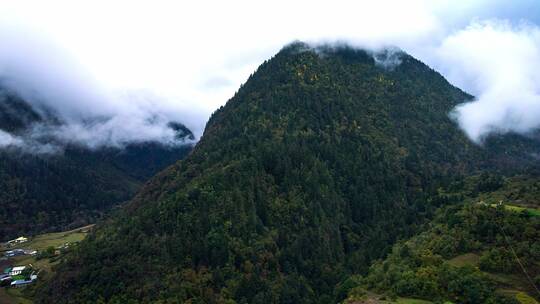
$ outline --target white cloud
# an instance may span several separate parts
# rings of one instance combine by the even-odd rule
[[[19,146],[24,142],[20,139],[15,137],[8,133],[1,130],[0,131],[0,148],[11,146]]]
[[[540,127],[540,27],[524,23],[517,25],[513,25],[508,22],[492,20],[493,21],[478,22],[446,38],[438,49],[436,54],[444,64],[442,68],[449,79],[460,87],[476,94],[475,101],[457,107],[455,113],[460,124],[473,141],[480,141],[482,137],[492,132],[510,132],[525,133]]]
[[[523,90],[521,106],[508,108],[509,98],[499,99],[497,89],[505,92],[504,96],[535,81],[532,65],[524,70],[512,67],[524,63],[525,59],[508,61],[503,67],[495,64],[501,57],[528,56],[526,42],[535,32],[532,26],[505,26],[482,23],[466,28],[473,19],[509,19],[515,24],[522,17],[538,23],[539,5],[533,0],[506,1],[500,0],[452,1],[448,0],[376,1],[293,1],[278,0],[270,2],[246,1],[198,1],[189,3],[178,1],[75,1],[71,0],[31,1],[20,0],[0,2],[0,77],[16,77],[18,87],[32,97],[35,103],[44,103],[52,107],[70,122],[67,128],[54,130],[64,139],[78,140],[92,146],[121,144],[126,142],[153,139],[167,142],[172,136],[165,122],[172,120],[183,122],[199,136],[209,115],[228,100],[259,64],[273,55],[285,44],[295,40],[311,42],[331,41],[346,41],[356,46],[374,48],[394,44],[440,70],[454,83],[463,87],[480,98],[478,102],[459,108],[460,122],[472,139],[476,139],[493,128],[522,131],[530,125],[529,104],[534,105],[534,89]],[[497,42],[500,37],[492,32],[522,37],[507,40],[520,45],[500,53],[507,45]],[[492,76],[497,73],[518,74],[508,82]],[[84,123],[97,117],[109,117],[102,123],[89,126]],[[498,49],[483,48],[491,44]]]

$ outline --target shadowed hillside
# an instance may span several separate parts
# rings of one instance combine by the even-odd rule
[[[185,156],[192,148],[188,145],[180,145],[176,147],[168,147],[152,142],[128,146],[124,149],[106,148],[93,150],[71,145],[60,151],[55,151],[52,139],[40,138],[41,142],[34,142],[26,146],[8,145],[0,149],[0,242],[25,234],[68,229],[94,222],[113,205],[130,199],[144,182],[155,173]],[[62,122],[46,109],[35,109],[11,91],[0,89],[0,131],[10,136],[29,137],[37,123],[43,126],[59,126]],[[179,124],[175,127],[180,140],[192,137],[191,131]]]

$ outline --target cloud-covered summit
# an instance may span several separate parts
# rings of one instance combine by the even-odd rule
[[[284,45],[295,40],[317,43],[342,41],[354,46],[375,50],[394,45],[438,70],[454,84],[476,96],[476,101],[460,106],[452,114],[471,139],[478,142],[490,132],[510,132],[527,133],[538,127],[537,118],[539,114],[538,87],[540,3],[535,0],[505,1],[501,0],[451,1],[446,0],[380,1],[339,1],[331,5],[321,1],[274,1],[272,5],[264,6],[245,0],[224,2],[202,1],[188,5],[175,1],[96,1],[88,2],[60,0],[56,1],[5,1],[0,4],[0,76],[36,108],[44,106],[58,114],[67,127],[54,129],[54,136],[93,147],[151,140],[170,142],[173,135],[167,125],[172,121],[184,123],[199,137],[210,114],[227,101],[260,63],[272,56]],[[20,138],[2,134],[3,142],[17,142]],[[390,63],[389,57],[380,63]]]
[[[2,89],[0,93],[0,117],[3,121],[0,125],[0,148],[19,148],[26,152],[35,153],[52,153],[61,152],[66,146],[75,146],[84,147],[92,150],[107,147],[123,148],[128,145],[150,142],[156,142],[170,146],[177,146],[193,142],[195,139],[191,131],[172,115],[168,115],[167,109],[160,106],[159,97],[140,92],[136,94],[116,97],[120,100],[125,100],[130,103],[130,108],[115,112],[97,114],[90,110],[86,114],[81,107],[81,113],[74,114],[64,112],[56,106],[51,107],[48,103],[40,103],[39,97],[31,97],[27,92],[21,95],[12,89]],[[22,100],[19,96],[24,96],[31,99]]]
[[[61,151],[66,145],[75,145],[93,149],[104,147],[118,147],[145,142],[157,142],[167,145],[177,145],[186,143],[187,138],[179,139],[177,130],[171,127],[171,123],[192,123],[190,116],[196,107],[191,108],[186,105],[176,104],[170,98],[166,99],[149,90],[112,90],[105,87],[80,64],[67,53],[49,41],[34,33],[26,33],[21,31],[0,29],[0,41],[6,42],[0,49],[0,117],[5,121],[16,120],[18,116],[34,116],[33,120],[25,122],[24,128],[18,130],[0,129],[0,147],[15,147],[31,153],[50,153]]]

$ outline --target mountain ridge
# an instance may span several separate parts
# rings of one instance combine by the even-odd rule
[[[189,153],[191,146],[181,144],[175,147],[168,147],[152,142],[128,145],[124,148],[102,148],[90,150],[80,145],[60,143],[47,136],[32,137],[36,124],[46,129],[61,126],[62,121],[46,109],[37,110],[14,92],[7,89],[0,89],[0,131],[14,138],[14,142],[0,148],[0,242],[23,234],[62,230],[94,222],[114,205],[130,199],[144,182],[154,174]],[[192,131],[178,123],[170,127],[176,130],[179,142],[193,139]],[[25,141],[22,145],[18,140]]]
[[[323,57],[297,43],[285,48],[271,59],[263,63],[231,99],[211,116],[202,138],[187,158],[173,165],[148,182],[127,207],[101,227],[60,266],[56,276],[37,292],[41,302],[74,303],[101,301],[106,303],[162,301],[200,301],[214,303],[330,303],[335,300],[335,288],[351,274],[366,272],[371,261],[384,256],[398,239],[412,235],[433,213],[437,206],[429,198],[440,186],[462,176],[498,163],[501,170],[512,170],[515,162],[522,168],[535,165],[528,153],[538,147],[537,143],[525,138],[510,138],[519,148],[510,148],[496,141],[487,143],[492,151],[485,150],[470,142],[448,114],[455,106],[472,97],[447,82],[442,76],[409,55],[401,55],[400,64],[391,69],[377,65],[372,55],[366,51],[345,47],[334,48]]]

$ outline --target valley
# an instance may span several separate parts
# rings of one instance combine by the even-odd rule
[[[71,247],[76,245],[85,238],[95,225],[90,225],[67,231],[37,235],[22,243],[11,245],[3,244],[0,248],[0,269],[5,273],[5,269],[20,266],[31,267],[33,271],[37,276],[37,281],[50,279],[53,273],[53,267],[58,264]],[[13,304],[20,304],[33,303],[32,298],[28,290],[30,287],[16,288],[3,285],[0,289],[0,303]],[[22,250],[36,253],[19,255],[12,257],[7,257],[7,252],[16,250]]]

